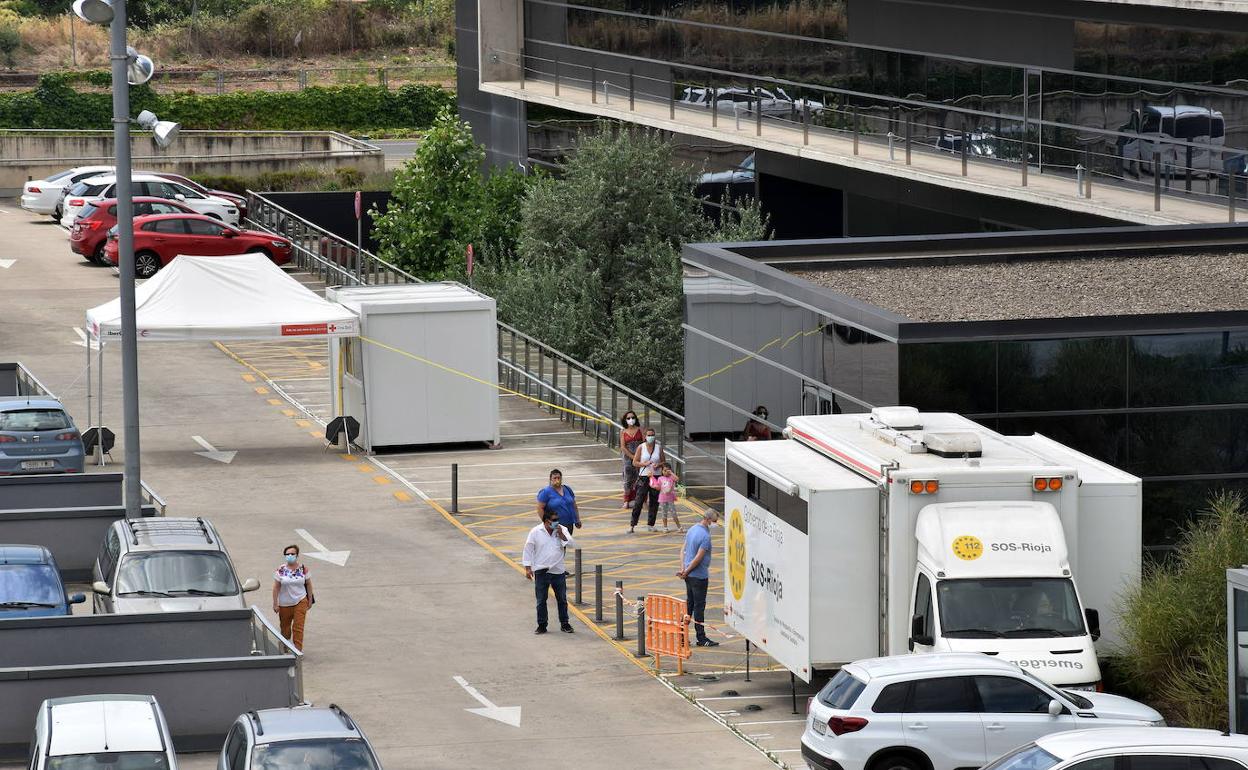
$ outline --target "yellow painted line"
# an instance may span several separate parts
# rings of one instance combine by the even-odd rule
[[[387,476],[383,475],[376,475],[372,477],[374,482],[383,485],[392,483],[391,479]]]
[[[285,416],[290,417],[294,417],[299,413],[294,410],[290,409],[283,409],[282,412]]]
[[[270,405],[277,406],[281,406],[284,402],[280,399],[271,398],[266,400]]]
[[[322,432],[316,431],[309,431],[310,435],[315,437],[322,438],[323,436]]]
[[[268,388],[261,386],[255,387],[255,391],[257,394],[264,395],[268,394],[270,392]]]
[[[306,428],[310,426],[311,422],[305,419],[300,419],[295,421],[296,425],[301,428]]]
[[[350,461],[354,461],[358,458],[351,454],[343,454],[338,456],[344,460]]]
[[[366,473],[370,473],[374,472],[375,468],[371,464],[365,463],[360,463],[356,466],[359,471]]]
[[[244,381],[249,382],[255,382],[256,379],[254,375],[249,373],[243,373],[241,376]]]
[[[396,499],[403,502],[409,502],[412,498],[410,494],[404,491],[397,491],[393,493],[393,494]]]

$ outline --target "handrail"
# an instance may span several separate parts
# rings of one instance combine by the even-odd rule
[[[618,446],[618,414],[626,409],[637,412],[640,419],[651,424],[679,474],[684,472],[684,416],[660,405],[560,351],[500,321],[497,325],[497,357],[500,383],[509,389],[542,400],[552,415],[613,448]],[[328,231],[254,191],[248,190],[249,210],[247,221],[251,226],[292,239],[296,264],[330,283],[358,285],[421,283],[420,279],[372,253]]]

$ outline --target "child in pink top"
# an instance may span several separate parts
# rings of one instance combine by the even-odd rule
[[[669,515],[674,522],[678,532],[682,530],[676,511],[676,503],[677,497],[676,486],[679,480],[669,464],[663,463],[659,469],[659,474],[652,477],[651,487],[659,490],[658,500],[660,511],[663,517],[663,532],[670,531],[667,524]]]

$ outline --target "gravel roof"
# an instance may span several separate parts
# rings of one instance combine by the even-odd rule
[[[996,261],[964,264],[852,267],[789,271],[792,275],[916,321],[971,321],[1248,310],[1248,254],[1173,254],[1152,256]]]

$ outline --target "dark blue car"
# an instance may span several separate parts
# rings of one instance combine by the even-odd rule
[[[72,614],[70,605],[85,602],[85,595],[80,593],[67,596],[54,558],[46,547],[34,545],[0,545],[0,619],[64,615]]]

